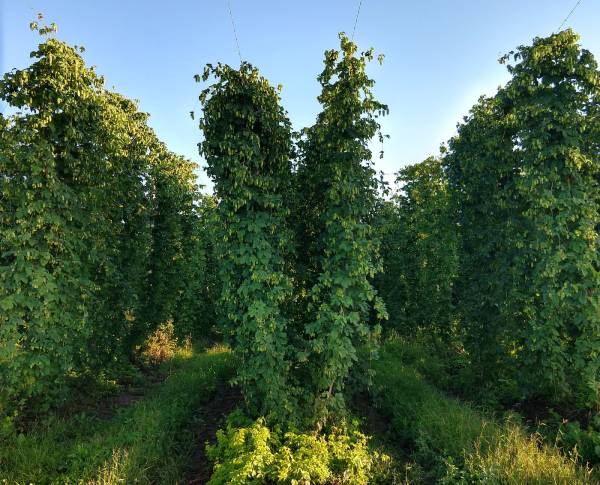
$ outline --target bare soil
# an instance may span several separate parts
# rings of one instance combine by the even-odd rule
[[[227,384],[222,384],[203,406],[199,408],[195,416],[194,423],[194,434],[197,445],[191,457],[188,469],[183,483],[190,485],[201,485],[208,482],[212,473],[212,469],[206,455],[206,443],[214,444],[216,441],[216,431],[224,425],[225,417],[235,409],[241,405],[243,398],[239,388],[231,386]]]

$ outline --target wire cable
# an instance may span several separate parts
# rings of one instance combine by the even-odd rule
[[[240,47],[238,38],[235,24],[232,12],[230,0],[227,0],[227,4],[231,23],[233,31],[236,46],[238,55],[240,60],[240,64],[243,62]]]
[[[567,16],[565,18],[560,25],[557,30],[557,32],[561,30],[561,29],[565,24],[577,8],[581,2],[583,0],[578,0]]]
[[[356,15],[353,29],[351,39],[353,41],[360,13],[363,0],[360,0],[359,2],[358,9]]]

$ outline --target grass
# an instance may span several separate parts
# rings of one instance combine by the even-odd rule
[[[23,485],[63,484],[180,483],[197,442],[190,428],[196,412],[215,390],[234,373],[234,357],[226,349],[216,348],[205,352],[179,350],[162,370],[171,374],[164,382],[154,387],[142,399],[122,408],[109,420],[82,411],[67,418],[52,415],[36,424],[25,434],[9,435],[0,444],[0,483]],[[374,399],[383,416],[389,420],[388,445],[396,446],[408,463],[404,466],[393,466],[378,483],[444,483],[527,484],[577,484],[598,483],[592,472],[576,464],[575,459],[562,455],[556,448],[546,445],[535,435],[529,435],[516,418],[495,419],[470,405],[443,393],[423,378],[423,373],[443,375],[435,358],[428,358],[424,352],[401,341],[390,341],[383,346],[380,360],[375,363]]]
[[[574,457],[565,457],[556,448],[544,445],[538,437],[529,435],[516,419],[508,417],[503,423],[488,417],[482,412],[465,403],[444,394],[425,381],[417,369],[406,365],[406,349],[401,341],[392,341],[383,345],[381,358],[375,365],[376,376],[373,393],[376,404],[384,414],[390,418],[391,432],[400,446],[408,450],[411,458],[415,463],[413,482],[511,484],[576,484],[598,483],[590,471],[576,464]]]
[[[7,437],[0,445],[0,483],[13,484],[52,484],[75,483],[98,484],[135,483],[177,483],[181,478],[190,455],[196,445],[193,434],[186,426],[193,421],[194,413],[218,386],[232,375],[234,366],[232,354],[222,347],[205,352],[179,351],[168,364],[171,375],[144,398],[122,409],[109,421],[82,412],[65,420],[55,416],[38,423],[29,433]]]

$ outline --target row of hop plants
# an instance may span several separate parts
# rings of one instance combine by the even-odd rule
[[[12,110],[0,118],[0,410],[5,428],[24,407],[46,408],[61,399],[68,377],[102,369],[131,352],[163,322],[174,322],[169,332],[200,332],[214,315],[241,361],[236,380],[244,394],[251,422],[228,428],[211,452],[220,473],[213,483],[229,483],[241,460],[265,457],[264,480],[330,482],[367,483],[373,457],[365,459],[366,441],[355,430],[343,430],[349,382],[368,383],[369,371],[359,366],[376,350],[378,324],[388,316],[376,288],[393,311],[389,326],[409,335],[426,334],[467,352],[473,386],[494,391],[508,402],[539,399],[593,413],[599,404],[598,222],[600,161],[599,72],[592,54],[578,46],[576,35],[567,30],[524,46],[504,58],[513,79],[493,97],[480,99],[440,156],[399,172],[403,190],[389,201],[380,200],[368,142],[381,133],[377,118],[388,111],[372,94],[373,81],[364,71],[374,51],[358,52],[355,44],[341,34],[341,50],[327,50],[320,77],[322,111],[313,125],[295,136],[278,94],[251,64],[208,66],[198,80],[215,79],[201,94],[203,142],[199,145],[215,185],[215,199],[198,197],[192,163],[168,151],[158,140],[133,102],[105,88],[102,78],[84,65],[81,48],[73,48],[49,36],[32,54],[32,66],[6,74],[0,82],[0,97]],[[303,457],[307,445],[323,448],[323,462],[310,455],[306,474],[288,468]],[[243,457],[234,449],[245,436],[255,437]],[[47,36],[56,29],[33,24],[32,28]],[[278,442],[291,451],[286,456],[272,448]],[[221,289],[219,305],[211,306],[216,287]]]
[[[380,203],[377,230],[381,237],[385,272],[375,281],[392,315],[388,328],[410,337],[423,337],[438,344],[440,353],[460,352],[462,364],[459,393],[499,407],[537,408],[539,414],[558,421],[556,441],[585,451],[583,460],[599,461],[597,414],[600,401],[600,326],[598,222],[600,218],[600,71],[592,53],[580,46],[578,36],[569,29],[521,46],[500,59],[512,78],[492,96],[483,96],[458,125],[457,134],[442,149],[441,155],[399,171],[397,192],[390,200]]]
[[[0,98],[10,106],[9,114],[0,115],[0,193],[3,201],[0,210],[0,409],[4,431],[10,431],[17,416],[46,410],[67,397],[68,382],[73,376],[94,375],[129,357],[143,344],[147,360],[161,360],[178,334],[206,334],[208,318],[216,317],[242,362],[236,380],[246,396],[247,412],[253,418],[264,416],[275,440],[289,441],[290,451],[305,442],[317,444],[327,452],[308,461],[322,479],[355,476],[363,484],[371,461],[364,437],[356,432],[339,432],[345,412],[344,393],[360,348],[371,341],[374,332],[368,324],[373,303],[384,314],[370,281],[378,268],[377,247],[368,222],[375,201],[376,187],[367,144],[380,128],[375,117],[388,111],[369,92],[373,84],[364,71],[374,52],[356,53],[356,46],[342,35],[342,50],[328,51],[321,77],[323,113],[295,147],[289,120],[279,104],[279,96],[253,66],[208,66],[203,77],[215,76],[217,82],[202,92],[204,140],[200,146],[215,184],[215,198],[198,196],[193,163],[168,151],[148,126],[148,116],[138,111],[137,104],[104,87],[104,80],[82,60],[83,48],[70,46],[54,38],[55,26],[41,26],[35,21],[30,27],[46,37],[34,52],[31,66],[5,74],[0,83]],[[292,455],[281,458],[279,476],[291,465]],[[307,430],[325,430],[321,438],[304,434]],[[337,137],[330,127],[331,123],[345,125]],[[315,200],[320,202],[307,218],[304,212]],[[217,287],[221,296],[217,309],[212,304]],[[302,470],[288,470],[289,479],[302,475]],[[227,438],[231,433],[220,438],[223,449],[228,449]],[[257,421],[249,428],[259,430],[264,421]]]
[[[135,102],[105,88],[103,78],[85,64],[82,55],[84,48],[68,46],[54,37],[56,26],[43,26],[34,21],[30,27],[46,38],[31,55],[33,62],[29,67],[8,72],[0,80],[0,98],[10,108],[0,119],[0,418],[6,430],[25,409],[30,413],[42,411],[64,399],[68,380],[74,376],[91,375],[129,357],[161,323],[186,317],[179,327],[188,334],[196,326],[202,326],[203,294],[209,290],[203,275],[209,251],[202,234],[210,201],[199,199],[192,162],[167,150],[148,125],[148,115],[139,111]]]

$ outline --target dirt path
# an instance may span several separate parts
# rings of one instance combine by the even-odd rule
[[[155,368],[138,368],[144,377],[134,384],[122,384],[121,389],[116,389],[111,392],[102,391],[99,396],[97,386],[84,383],[79,387],[73,386],[73,391],[66,402],[43,413],[34,412],[28,413],[26,409],[16,422],[17,429],[23,433],[27,433],[38,423],[50,415],[65,420],[72,419],[76,414],[85,413],[94,416],[101,420],[106,421],[112,420],[119,410],[132,404],[147,396],[167,378],[170,374]]]
[[[131,405],[147,396],[156,388],[163,383],[169,374],[165,372],[161,372],[158,368],[141,368],[140,370],[144,376],[144,380],[136,385],[127,386],[123,389],[111,394],[109,394],[88,405],[91,412],[100,419],[107,421],[113,419],[117,412],[121,409]],[[71,414],[75,411],[72,409]]]
[[[190,485],[201,485],[206,483],[210,478],[212,471],[206,456],[206,443],[215,443],[216,439],[216,431],[224,425],[224,420],[226,416],[242,403],[243,399],[240,390],[225,384],[220,386],[207,402],[198,410],[194,422],[196,422],[194,432],[195,440],[197,446],[191,457],[189,466],[183,483]]]
[[[407,472],[410,467],[409,450],[405,450],[390,434],[390,426],[389,421],[375,406],[370,395],[365,392],[354,394],[350,404],[353,411],[362,418],[362,427],[361,431],[371,438],[370,445],[372,449],[385,454],[392,458],[386,471],[386,483],[395,484],[414,483],[406,479],[408,476]]]
[[[352,397],[351,407],[364,418],[364,431],[370,435],[381,436],[385,435],[389,428],[389,423],[387,419],[385,419],[375,407],[372,402],[371,396],[365,392],[361,392]]]

